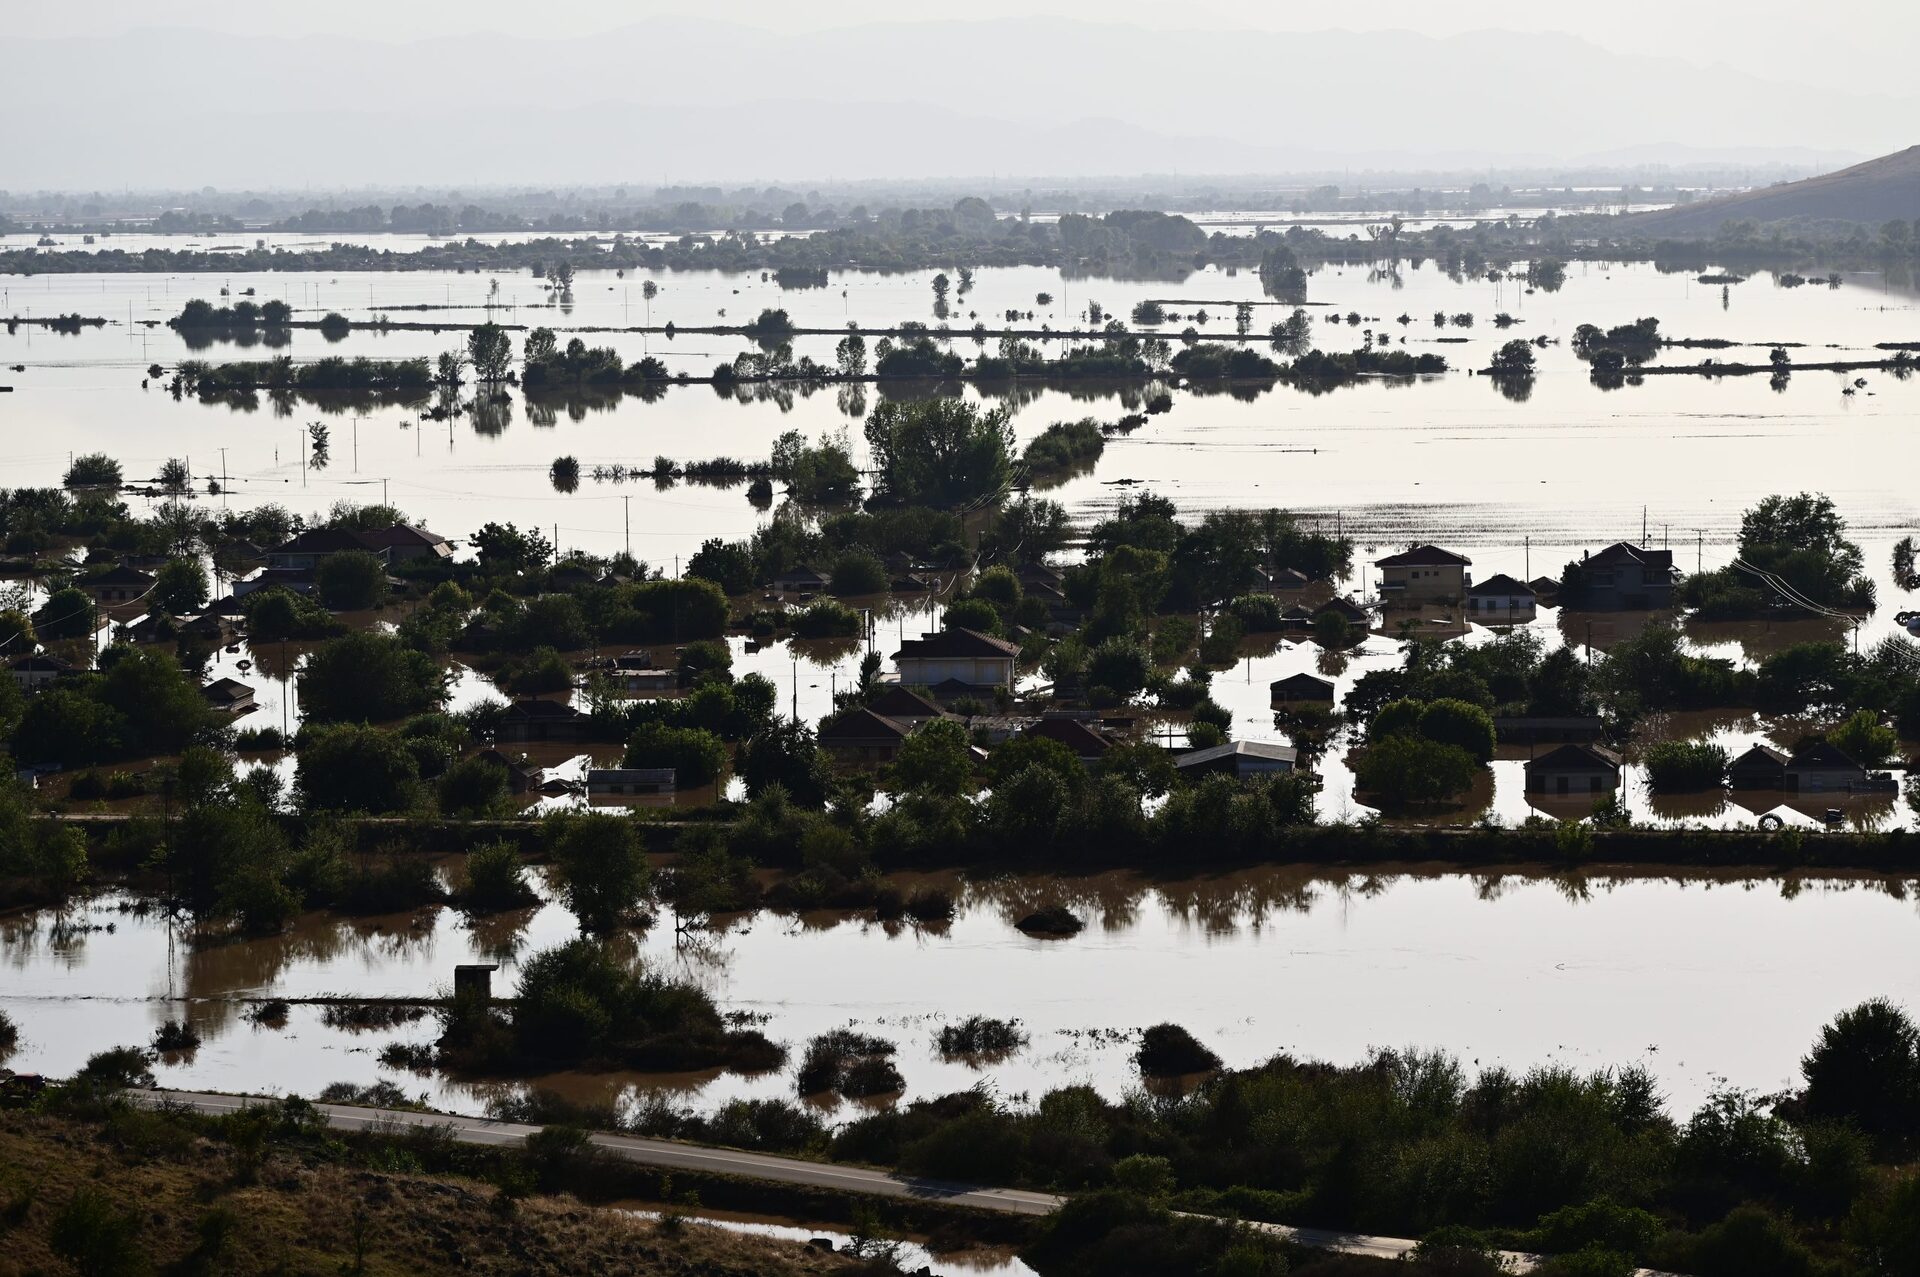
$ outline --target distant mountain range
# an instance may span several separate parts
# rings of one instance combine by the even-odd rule
[[[1648,161],[1835,162],[1904,144],[1903,123],[1920,117],[1920,89],[1901,81],[1855,92],[1780,84],[1725,65],[1703,67],[1675,57],[1615,53],[1570,36],[1492,30],[1441,38],[1407,32],[1166,30],[1038,17],[1032,19],[877,23],[788,34],[697,18],[662,19],[588,38],[528,39],[475,30],[411,43],[331,36],[261,37],[172,28],[50,40],[0,36],[12,111],[0,150],[0,182],[9,188],[410,183],[534,184],[941,176],[1350,173],[1358,186],[1367,171],[1546,165],[1609,152]]]
[[[1920,148],[1920,144],[1895,153],[1808,179],[1756,189],[1744,193],[1632,216],[1621,222],[1622,229],[1649,235],[1687,237],[1712,235],[1726,221],[1751,220],[1760,224],[1798,218],[1880,224],[1892,219],[1920,219]]]

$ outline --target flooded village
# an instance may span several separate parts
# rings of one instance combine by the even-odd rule
[[[1111,1273],[1885,1275],[1916,1272],[1920,1134],[1920,508],[1907,483],[1920,390],[1920,148],[1842,161],[1393,165],[1289,177],[840,178],[608,185],[308,183],[229,192],[0,190],[0,1227],[23,1238],[17,1271],[286,1271]]]

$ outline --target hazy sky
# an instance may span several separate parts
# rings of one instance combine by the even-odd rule
[[[0,132],[0,185],[19,187],[417,183],[473,184],[843,178],[1480,171],[1492,166],[1691,163],[1836,165],[1920,143],[1920,90],[1907,64],[1920,41],[1920,4],[1910,0],[1714,0],[1611,0],[1602,6],[1484,0],[1277,0],[974,0],[957,10],[885,0],[542,0],[267,0],[209,5],[133,0],[30,6],[14,1],[0,30],[0,60],[20,101],[61,101],[30,127]],[[219,139],[219,145],[163,146],[141,125],[159,109],[180,138]]]
[[[1301,30],[1335,27],[1355,30],[1404,29],[1449,36],[1484,28],[1569,33],[1621,52],[1659,53],[1705,64],[1727,61],[1757,73],[1815,83],[1858,86],[1862,77],[1912,75],[1912,50],[1920,45],[1920,5],[1910,0],[1742,0],[1612,0],[1600,5],[1536,0],[1370,0],[1364,5],[1333,0],[1180,0],[973,0],[959,8],[905,4],[893,0],[731,0],[725,5],[674,0],[404,0],[270,0],[208,5],[146,0],[90,0],[83,4],[8,5],[7,31],[21,36],[102,34],[163,24],[269,36],[318,32],[411,40],[474,27],[526,34],[588,34],[666,14],[693,15],[778,29],[816,29],[837,24],[1049,15],[1151,26]]]

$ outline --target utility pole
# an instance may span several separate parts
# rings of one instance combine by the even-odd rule
[[[630,521],[630,506],[631,494],[622,495],[623,505],[623,530],[625,551],[630,559],[631,556]]]
[[[1530,535],[1523,536],[1524,558],[1524,564],[1523,571],[1527,580],[1531,581],[1530,560]]]
[[[353,418],[353,464],[354,472],[358,473],[358,454],[357,443],[358,427],[361,421],[366,418],[362,415],[356,414]]]

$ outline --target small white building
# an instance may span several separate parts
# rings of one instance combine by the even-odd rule
[[[1467,611],[1469,619],[1488,625],[1530,622],[1536,616],[1537,594],[1529,585],[1503,573],[1470,587],[1467,592]]]

